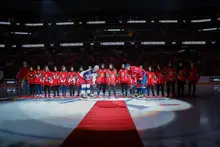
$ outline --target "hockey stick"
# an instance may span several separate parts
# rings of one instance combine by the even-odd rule
[[[95,86],[94,85],[90,85],[94,88],[99,92],[101,92],[101,90]]]
[[[136,84],[138,84],[140,82],[136,82],[135,84],[131,84],[133,85],[129,88],[123,93],[121,94],[124,95],[130,90],[136,86]]]

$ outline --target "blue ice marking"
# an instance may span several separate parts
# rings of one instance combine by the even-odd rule
[[[0,128],[0,132],[7,133],[8,134],[21,136],[25,137],[29,137],[34,138],[48,140],[58,140],[62,141],[65,139],[63,138],[56,137],[42,136],[30,134],[27,134],[16,132],[3,129]]]
[[[81,99],[71,99],[71,100],[60,102],[61,103],[69,103],[79,101],[81,101]]]
[[[128,107],[133,108],[140,110],[143,110],[149,108],[151,106],[143,106],[131,104],[127,104]]]

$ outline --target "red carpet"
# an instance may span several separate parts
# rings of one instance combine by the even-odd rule
[[[124,101],[98,101],[93,107],[87,114],[77,127],[77,128],[73,130],[69,136],[65,139],[61,147],[95,147],[143,147],[143,144],[140,138],[132,119]]]

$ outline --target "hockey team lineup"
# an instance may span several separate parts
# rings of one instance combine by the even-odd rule
[[[50,71],[48,66],[46,65],[42,71],[39,65],[35,71],[33,67],[27,68],[27,64],[28,63],[24,62],[17,75],[17,77],[21,82],[21,95],[24,95],[24,90],[27,95],[35,97],[42,97],[44,92],[44,97],[52,97],[67,96],[67,89],[69,89],[69,96],[76,96],[84,98],[93,97],[99,98],[101,93],[104,98],[107,92],[108,99],[112,97],[118,98],[117,92],[117,86],[120,85],[121,92],[120,96],[124,97],[124,98],[129,96],[133,97],[144,98],[145,96],[149,96],[176,97],[176,96],[181,97],[185,96],[184,91],[184,86],[186,81],[188,81],[189,90],[188,91],[188,96],[195,96],[196,83],[199,81],[199,75],[197,69],[192,62],[189,69],[185,69],[180,61],[178,68],[173,68],[171,61],[166,68],[162,68],[158,64],[155,70],[150,66],[146,71],[143,67],[133,66],[129,64],[122,64],[120,70],[115,69],[112,63],[107,69],[104,64],[96,65],[92,68],[90,65],[85,71],[81,66],[78,72],[71,66],[68,72],[65,66],[61,67],[60,73],[55,65],[52,72]],[[27,81],[21,80],[24,79],[24,75],[27,75]],[[166,94],[165,93],[165,86],[167,87]],[[177,93],[176,90],[176,85],[177,83]],[[28,89],[27,91],[27,85],[29,85]],[[61,89],[62,94],[59,93]],[[50,94],[52,90],[53,95]],[[193,88],[191,93],[191,87]],[[156,95],[155,92],[155,87],[156,89]]]

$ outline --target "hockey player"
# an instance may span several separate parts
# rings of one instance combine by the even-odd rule
[[[157,91],[157,95],[158,97],[161,89],[161,93],[163,97],[165,97],[164,92],[164,71],[161,69],[159,63],[157,66],[157,70],[155,71],[156,79],[156,85]]]
[[[129,85],[130,93],[132,97],[135,97],[135,93],[136,85],[137,81],[135,76],[131,77],[133,76],[128,75],[129,83],[128,82]]]
[[[197,96],[195,95],[196,89],[196,85],[200,78],[198,71],[198,70],[195,66],[194,68],[194,64],[192,61],[190,64],[190,68],[188,74],[188,96],[191,96],[191,88],[193,88],[192,95],[193,97]]]
[[[122,64],[122,66],[119,72],[119,79],[121,87],[123,97],[127,97],[128,89],[128,83],[129,81],[127,71],[125,68],[125,64]]]
[[[90,88],[91,92],[90,91],[90,96],[93,96],[95,91],[96,83],[93,83],[93,80],[91,78],[90,80],[86,82],[89,84],[90,84]],[[88,66],[88,70],[89,68],[91,71],[92,67],[93,66]],[[97,72],[97,74],[98,74],[98,73]]]
[[[78,72],[76,72],[75,78],[76,82],[77,96],[80,96],[81,90],[81,88],[82,84],[86,84],[84,83],[85,79],[84,81],[83,77],[80,76],[80,74],[83,70],[83,67],[80,67]]]
[[[109,64],[109,68],[106,72],[106,81],[108,89],[108,98],[112,97],[111,96],[111,89],[113,89],[113,93],[115,98],[117,98],[116,94],[116,90],[117,76],[117,71],[113,66],[112,64]]]
[[[127,65],[125,66],[128,71],[128,75],[132,76],[130,77],[135,77],[137,79],[136,88],[141,87],[142,93],[139,97],[144,97],[145,92],[145,88],[147,87],[145,87],[147,83],[147,77],[146,72],[145,70],[140,68],[141,67],[134,66],[130,66],[129,64],[125,64]],[[138,90],[136,96],[138,96],[138,92],[139,92]]]
[[[179,97],[183,97],[184,95],[184,87],[186,80],[187,74],[186,73],[186,69],[183,67],[182,62],[179,62],[179,65],[177,69],[177,96]]]
[[[20,69],[19,67],[19,73],[18,71],[17,77],[20,83],[21,89],[21,95],[23,95],[25,91],[26,96],[27,95],[29,94],[29,84],[27,78],[29,70],[27,66],[27,62],[25,61],[24,60],[23,65]]]
[[[70,94],[70,96],[74,96],[75,94],[76,85],[75,87],[76,84],[76,78],[75,80],[76,73],[74,71],[74,67],[72,67],[71,66],[70,71],[68,74],[68,83]]]
[[[50,94],[52,82],[52,74],[49,70],[48,66],[46,64],[43,74],[43,81],[44,89],[45,97],[47,97],[47,93],[48,93],[48,97],[50,97]]]
[[[28,81],[30,89],[30,94],[31,96],[35,96],[35,75],[33,69],[33,67],[30,67],[28,74]]]
[[[170,90],[172,87],[172,95],[174,98],[175,94],[175,89],[176,75],[176,69],[172,67],[172,63],[170,61],[166,70],[165,78],[167,83],[167,97],[171,96],[170,95]]]
[[[39,87],[39,95],[42,95],[43,88],[43,84],[41,83]],[[41,68],[40,65],[37,66],[37,70],[35,71],[39,71],[41,74],[42,76],[43,74],[43,70],[42,72]],[[36,88],[37,88],[37,87],[36,86]]]
[[[66,67],[64,66],[62,66],[60,74],[60,80],[61,86],[62,96],[66,96],[67,88],[68,80],[67,82],[68,76],[68,72],[66,71]]]
[[[35,80],[36,94],[37,97],[41,97],[42,93],[43,81],[43,71],[39,70],[41,69],[37,67],[37,70],[34,72],[35,76]]]
[[[91,80],[94,84],[97,76],[98,69],[99,71],[99,67],[97,64],[93,69],[89,69],[81,72],[80,75],[84,80],[84,82],[81,87],[82,96],[83,98],[87,98],[87,96],[88,96],[92,97],[93,95],[91,93]]]
[[[149,66],[147,73],[146,71],[147,75],[147,78],[148,76],[147,81],[147,93],[149,97],[150,93],[150,89],[151,89],[153,97],[154,95],[155,97],[154,90],[154,86],[156,82],[156,77],[154,72],[153,71],[151,66]]]
[[[101,67],[98,71],[98,74],[96,80],[98,90],[99,89],[97,97],[98,96],[99,98],[101,90],[103,94],[103,98],[105,96],[106,86],[106,71],[104,63],[100,65],[102,66]]]
[[[59,95],[60,81],[60,73],[61,72],[57,71],[57,67],[55,65],[54,69],[54,73],[53,71],[52,76],[53,81],[52,84],[52,88],[54,96],[54,97],[59,96],[61,95]]]

